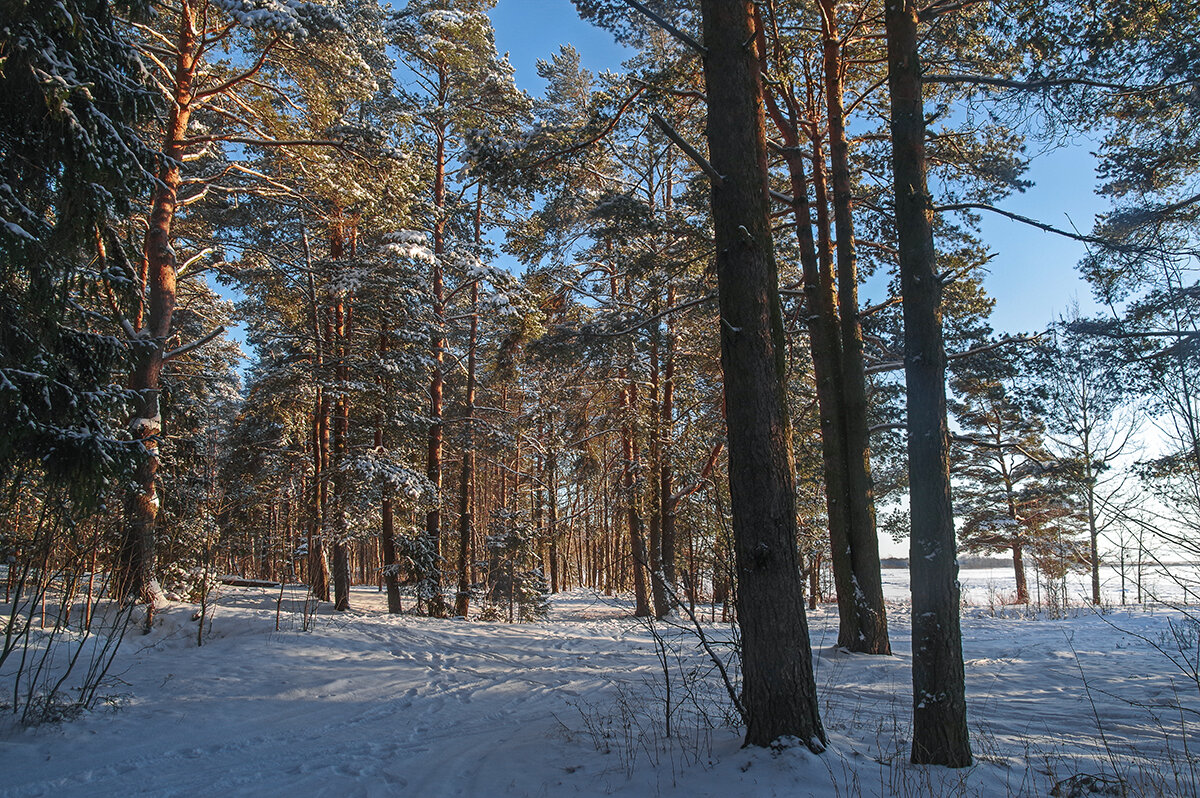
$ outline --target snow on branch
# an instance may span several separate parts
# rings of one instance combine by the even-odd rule
[[[163,356],[163,361],[170,361],[196,349],[210,342],[225,332],[227,327],[221,325],[205,336],[197,340],[166,352]]]

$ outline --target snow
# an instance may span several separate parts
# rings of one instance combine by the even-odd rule
[[[1148,601],[1188,603],[1200,603],[1200,569],[1193,567],[1175,567],[1147,562],[1143,567],[1143,597]],[[963,601],[968,604],[988,607],[1009,604],[1016,599],[1016,582],[1014,569],[1010,566],[990,568],[960,568],[959,572]],[[1125,569],[1125,594],[1122,598],[1121,571],[1116,567],[1102,566],[1100,571],[1102,601],[1109,606],[1135,602],[1137,595],[1137,566],[1128,562]],[[910,596],[907,569],[883,568],[882,572],[885,600],[905,602]],[[1066,591],[1070,604],[1087,604],[1091,595],[1091,571],[1068,573]],[[1045,581],[1035,585],[1035,568],[1027,563],[1026,570],[1029,591],[1036,604],[1039,595],[1047,603]],[[1169,568],[1173,576],[1163,574],[1163,568]]]
[[[705,796],[984,795],[1047,795],[1055,782],[1079,774],[1111,774],[1116,766],[1128,779],[1162,778],[1163,794],[1193,793],[1179,726],[1197,722],[1198,692],[1148,641],[1160,643],[1182,615],[1172,609],[1112,608],[1101,615],[1076,607],[1057,620],[983,606],[964,609],[964,647],[975,766],[959,772],[907,765],[911,695],[908,608],[899,602],[888,605],[895,657],[852,655],[835,649],[837,608],[827,604],[810,613],[821,712],[832,744],[823,756],[786,743],[771,750],[740,749],[740,732],[721,723],[718,681],[706,677],[702,702],[683,701],[689,673],[704,672],[706,661],[692,639],[662,626],[674,683],[673,738],[664,737],[660,647],[645,627],[630,618],[630,602],[578,591],[556,596],[547,622],[518,625],[388,615],[375,588],[355,588],[349,614],[321,608],[305,633],[302,589],[286,589],[275,631],[277,588],[222,588],[204,647],[196,648],[195,606],[175,603],[161,610],[149,636],[131,631],[110,674],[109,703],[72,722],[35,728],[0,727],[0,796],[188,795],[327,796]],[[717,639],[729,634],[719,623],[706,626]]]

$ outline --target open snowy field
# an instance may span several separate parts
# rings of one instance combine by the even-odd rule
[[[1154,563],[1145,563],[1141,571],[1142,599],[1146,602],[1200,604],[1200,567],[1193,565],[1160,566]],[[964,602],[969,605],[988,606],[1010,603],[1016,599],[1016,581],[1013,567],[963,568],[958,572]],[[1137,602],[1137,565],[1127,564],[1125,571],[1125,580],[1123,585],[1120,569],[1103,565],[1100,570],[1101,594],[1104,604],[1117,605]],[[908,601],[910,596],[908,568],[883,568],[885,599],[892,601]],[[1088,604],[1091,596],[1091,572],[1072,571],[1066,575],[1066,594],[1069,605]],[[1027,569],[1028,587],[1033,604],[1061,603],[1048,593],[1045,582],[1040,579],[1033,568]]]
[[[1196,631],[1177,610],[1126,608],[1098,615],[1081,608],[1060,619],[1036,619],[979,608],[964,610],[964,644],[976,766],[959,772],[907,765],[910,694],[909,618],[903,604],[890,605],[894,657],[849,655],[832,650],[837,610],[829,604],[810,614],[822,711],[832,747],[820,757],[798,748],[741,751],[739,731],[723,724],[720,685],[708,667],[692,638],[666,627],[662,647],[621,601],[579,592],[558,596],[547,622],[519,625],[388,616],[374,590],[355,590],[356,610],[340,616],[322,608],[312,632],[301,632],[302,592],[289,592],[281,605],[281,631],[275,631],[277,590],[223,588],[205,645],[197,649],[193,606],[176,604],[161,613],[151,634],[130,633],[111,672],[108,704],[70,723],[25,729],[8,725],[0,733],[0,796],[554,796],[651,795],[704,796],[1045,795],[1068,776],[1121,773],[1134,795],[1197,795],[1200,702],[1196,686],[1159,649],[1197,664]],[[666,737],[663,650],[671,679],[671,738]],[[729,631],[716,623],[710,633],[724,639]]]

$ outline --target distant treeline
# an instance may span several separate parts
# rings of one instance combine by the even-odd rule
[[[1011,560],[1004,558],[982,557],[965,557],[959,556],[958,563],[960,569],[981,569],[1007,567],[1011,567]],[[881,568],[909,568],[909,562],[907,558],[881,558]]]

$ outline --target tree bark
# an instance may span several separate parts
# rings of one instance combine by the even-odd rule
[[[311,451],[313,471],[311,490],[308,553],[309,586],[313,595],[320,601],[330,601],[329,572],[324,546],[327,461],[328,399],[323,390],[325,349],[320,318],[321,306],[318,302],[306,227],[303,231],[303,241],[306,263],[314,351],[313,358],[313,378],[316,386],[311,427]]]
[[[463,455],[459,502],[459,531],[457,573],[458,581],[454,612],[456,616],[466,617],[469,611],[471,579],[470,548],[474,525],[473,498],[476,462],[474,436],[478,331],[479,315],[478,311],[479,291],[478,280],[471,284],[471,308],[468,347],[466,393],[465,397],[466,411],[464,422],[466,426],[466,442]],[[475,243],[478,248],[482,243],[482,213],[483,189],[481,184],[477,193],[474,222],[475,230]]]
[[[1098,549],[1098,531],[1096,507],[1096,480],[1093,468],[1093,454],[1090,442],[1090,436],[1086,430],[1083,437],[1083,457],[1085,465],[1085,481],[1087,497],[1087,512],[1089,531],[1089,549],[1092,595],[1092,603],[1097,606],[1101,604],[1100,580],[1099,568],[1100,564]],[[1086,409],[1083,423],[1087,424]]]
[[[434,257],[431,279],[434,321],[437,328],[431,348],[432,371],[429,393],[430,424],[427,452],[427,475],[436,491],[432,506],[426,517],[426,540],[438,563],[434,595],[430,597],[429,613],[438,616],[445,614],[444,602],[441,596],[440,564],[441,560],[441,500],[444,427],[443,414],[444,367],[446,342],[444,330],[445,322],[445,287],[441,257],[445,252],[446,155],[445,151],[447,132],[444,124],[436,133],[433,243]],[[445,106],[445,78],[443,74],[441,82],[441,105]]]
[[[160,502],[157,483],[160,462],[159,441],[162,423],[159,399],[159,384],[176,301],[176,264],[171,242],[172,225],[177,206],[185,139],[193,107],[193,87],[198,61],[196,52],[200,39],[193,10],[186,1],[181,6],[173,89],[162,146],[162,151],[143,248],[144,294],[149,291],[144,317],[139,312],[135,362],[128,385],[138,398],[129,422],[130,437],[142,446],[142,456],[126,494],[124,524],[117,558],[116,591],[123,599],[152,603],[162,594],[157,581],[155,528]]]
[[[677,342],[673,321],[668,317],[666,328],[666,350],[663,368],[662,397],[660,427],[661,440],[659,485],[660,489],[660,509],[662,528],[661,538],[662,552],[661,558],[664,581],[673,590],[677,590],[676,561],[677,536],[676,503],[673,499],[674,489],[673,453],[674,429],[675,358]],[[676,294],[673,283],[667,290],[667,307],[674,307]]]
[[[898,235],[904,325],[911,529],[910,567],[912,588],[914,717],[912,763],[965,767],[972,763],[967,726],[955,536],[950,488],[945,383],[945,356],[941,319],[941,285],[937,276],[933,232],[933,203],[927,185],[922,87],[917,41],[919,8],[913,0],[899,0],[884,6],[888,52],[896,226]]]
[[[398,574],[398,561],[395,540],[395,533],[393,501],[390,495],[384,495],[381,501],[381,511],[380,546],[382,573],[387,599],[389,614],[399,614],[402,610]],[[384,431],[381,418],[380,426],[375,427],[374,447],[381,454],[384,450]],[[381,360],[385,357],[389,347],[387,332],[381,329],[378,350]],[[388,390],[392,387],[381,377],[378,382],[382,390]]]
[[[344,468],[348,450],[349,422],[349,377],[347,343],[350,321],[350,310],[344,297],[339,296],[331,309],[329,327],[329,347],[335,358],[335,375],[338,392],[335,399],[332,429],[332,472],[330,480],[333,495],[331,505],[333,516],[333,581],[335,610],[344,611],[350,609],[350,544],[345,511],[346,483]],[[345,233],[339,221],[331,240],[331,258],[336,262],[345,256]]]
[[[662,436],[660,393],[660,375],[657,333],[655,328],[651,333],[649,352],[651,379],[650,414],[651,421],[649,461],[653,476],[653,502],[649,528],[648,568],[650,577],[651,596],[655,618],[664,619],[670,610],[663,570],[663,507],[661,481],[662,471],[661,467],[664,444]]]
[[[852,189],[842,83],[843,58],[835,1],[820,0],[823,32],[823,52],[837,263],[837,290],[841,339],[842,417],[846,464],[847,537],[853,592],[845,599],[852,603],[854,627],[839,636],[839,644],[859,653],[890,654],[879,557],[869,446],[869,427],[862,332],[858,314],[858,270],[852,210]]]
[[[636,385],[631,379],[622,390],[622,405],[625,416],[621,433],[624,460],[623,483],[632,560],[632,568],[635,593],[635,617],[650,617],[651,611],[647,592],[646,577],[647,552],[644,526],[637,495],[636,474],[638,454],[637,450],[635,417],[637,397]]]
[[[708,116],[706,133],[712,165],[722,177],[711,189],[720,311],[720,327],[729,453],[729,477],[738,586],[738,616],[742,634],[743,702],[747,717],[746,745],[765,746],[784,735],[797,737],[814,751],[823,751],[826,740],[819,716],[798,555],[791,434],[785,400],[785,343],[770,222],[762,90],[759,61],[754,48],[753,5],[749,0],[702,0]]]

